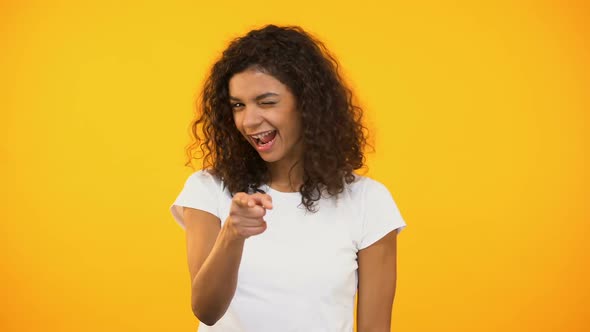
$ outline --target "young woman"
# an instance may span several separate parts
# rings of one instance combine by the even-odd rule
[[[362,109],[352,104],[352,94],[341,79],[337,63],[322,43],[298,27],[280,27],[269,25],[234,40],[214,65],[203,89],[198,116],[191,126],[195,141],[187,148],[188,166],[192,163],[196,151],[204,157],[203,169],[190,175],[170,210],[174,217],[186,231],[192,310],[201,323],[200,331],[306,331],[353,331],[355,295],[358,289],[357,325],[359,332],[389,331],[396,280],[396,236],[405,224],[387,188],[375,180],[353,173],[364,165],[365,129],[361,123]]]

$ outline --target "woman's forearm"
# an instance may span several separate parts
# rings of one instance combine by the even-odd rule
[[[229,223],[227,221],[221,229],[214,245],[210,253],[192,282],[192,290],[191,303],[193,312],[201,322],[207,325],[213,325],[224,315],[227,310],[236,290],[238,273],[240,263],[245,239],[237,236],[233,230],[228,227]]]

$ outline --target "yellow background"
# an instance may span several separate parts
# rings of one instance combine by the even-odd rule
[[[369,175],[387,184],[409,226],[399,238],[399,279],[391,331],[589,331],[590,309],[588,140],[590,76],[589,7],[581,1],[413,1],[392,3],[388,1],[336,2],[308,1],[271,2],[251,1],[3,1],[0,5],[0,260],[0,331],[194,331],[197,326],[189,305],[190,288],[183,231],[173,220],[168,209],[192,170],[183,166],[194,99],[209,67],[230,39],[264,23],[297,24],[316,34],[335,53],[367,112],[377,150],[369,156]]]

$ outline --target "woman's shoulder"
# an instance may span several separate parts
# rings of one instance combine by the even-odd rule
[[[347,185],[349,189],[353,192],[363,192],[369,189],[369,190],[374,188],[385,187],[382,183],[368,176],[355,173],[353,173],[354,179],[352,182]]]
[[[211,169],[201,169],[196,171],[189,175],[188,181],[195,182],[205,186],[218,187],[222,188],[224,187],[222,179],[216,175]]]
[[[379,200],[383,198],[392,196],[389,189],[381,182],[371,177],[364,175],[354,174],[354,181],[346,185],[347,196],[354,201],[362,201],[362,202],[374,200]]]

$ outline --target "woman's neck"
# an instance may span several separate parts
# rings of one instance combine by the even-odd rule
[[[300,161],[290,165],[278,162],[268,164],[268,168],[270,173],[270,182],[268,185],[275,190],[285,192],[294,192],[299,191],[299,189],[303,183],[303,166]]]

